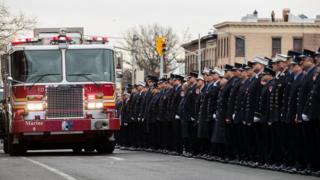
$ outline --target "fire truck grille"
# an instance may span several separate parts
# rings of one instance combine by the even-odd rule
[[[56,118],[79,118],[84,117],[83,110],[83,88],[80,86],[60,86],[56,87],[48,87],[47,90],[47,104],[48,102],[47,111],[47,115],[49,119]]]

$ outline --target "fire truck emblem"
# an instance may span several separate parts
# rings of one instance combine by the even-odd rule
[[[63,121],[62,124],[62,130],[64,131],[68,131],[72,129],[73,127],[73,122],[71,121]]]

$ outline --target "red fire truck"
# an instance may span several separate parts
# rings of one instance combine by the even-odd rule
[[[17,39],[12,42],[8,49],[7,54],[3,55],[1,61],[1,71],[3,80],[4,92],[3,109],[1,125],[1,134],[4,144],[4,151],[12,155],[20,155],[34,149],[73,149],[74,152],[89,151],[95,150],[99,153],[112,153],[115,145],[114,132],[120,129],[120,120],[115,115],[115,67],[117,59],[115,51],[106,37],[84,37],[82,28],[46,29],[35,29],[35,38]]]

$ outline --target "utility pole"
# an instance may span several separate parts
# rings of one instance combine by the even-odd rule
[[[133,37],[132,41],[133,39],[132,53],[131,51],[132,55],[132,85],[136,84],[135,83],[135,78],[136,62],[136,41],[140,40],[139,39],[138,36],[134,34]]]
[[[198,42],[198,74],[201,74],[201,37],[199,33]]]
[[[164,62],[164,57],[162,56],[160,56],[160,78],[162,78],[164,74],[164,70],[163,63],[164,63],[163,60]]]

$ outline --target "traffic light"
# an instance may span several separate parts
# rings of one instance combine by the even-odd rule
[[[157,52],[160,56],[164,56],[166,51],[166,38],[162,37],[158,37],[156,41],[156,48]]]

